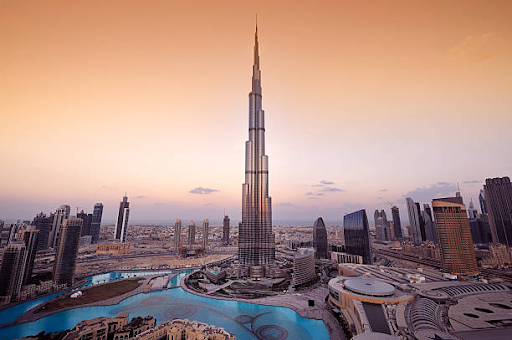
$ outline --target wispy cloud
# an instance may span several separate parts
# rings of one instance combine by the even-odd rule
[[[141,195],[134,197],[134,199],[143,199],[147,198],[147,196]]]
[[[204,195],[213,193],[218,192],[220,191],[216,189],[215,189],[199,187],[197,187],[193,189],[188,192],[194,194],[199,194]]]
[[[309,192],[308,192],[307,191],[306,196],[323,196],[323,193],[319,192],[321,193]]]
[[[327,181],[323,180],[319,182],[322,184],[327,185],[332,185],[335,183],[331,181]]]
[[[323,192],[343,192],[344,190],[339,188],[333,187],[327,187],[320,190]]]
[[[503,44],[503,40],[494,34],[492,33],[485,33],[478,35],[467,35],[464,39],[449,50],[449,55],[451,59],[456,61],[463,60],[467,60],[473,62],[479,62],[491,59],[497,56],[501,51]]]
[[[103,189],[112,189],[116,187],[103,185],[100,187]]]

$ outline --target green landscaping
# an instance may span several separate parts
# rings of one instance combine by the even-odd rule
[[[136,289],[141,286],[144,281],[139,278],[135,279],[130,279],[112,282],[100,286],[96,286],[83,290],[82,289],[83,295],[74,299],[70,298],[71,292],[46,303],[36,310],[35,313],[48,312],[53,312],[72,307],[77,307],[83,305],[107,300],[108,299],[122,295]]]

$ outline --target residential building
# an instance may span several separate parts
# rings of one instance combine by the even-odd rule
[[[70,218],[63,221],[59,244],[56,254],[53,273],[53,280],[58,284],[67,284],[70,288],[73,283],[76,264],[76,260],[79,246],[79,242],[83,220],[78,218]]]
[[[223,219],[223,227],[222,232],[223,230],[222,237],[222,241],[223,245],[229,245],[230,243],[230,220],[228,215],[225,215]]]
[[[4,248],[4,252],[2,262],[0,269],[0,304],[8,303],[16,299],[21,290],[23,282],[23,276],[25,271],[26,255],[26,249],[24,241],[13,241]]]

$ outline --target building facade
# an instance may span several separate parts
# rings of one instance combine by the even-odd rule
[[[410,235],[415,245],[420,245],[423,241],[421,229],[420,224],[420,215],[417,207],[415,202],[409,196],[406,201],[408,212],[409,221],[411,229],[412,235]]]
[[[48,241],[50,230],[51,230],[54,217],[53,215],[47,216],[42,212],[36,216],[31,224],[39,230],[38,242],[37,249],[39,251],[46,250],[48,247]]]
[[[191,244],[195,244],[195,233],[196,226],[193,220],[189,221],[188,232],[188,244],[193,245]]]
[[[91,235],[91,228],[93,215],[85,213],[83,209],[81,212],[77,214],[77,218],[79,218],[83,220],[83,223],[81,236],[84,236]]]
[[[64,220],[69,218],[70,214],[70,205],[62,205],[56,211],[53,218],[51,232],[50,230],[48,241],[48,247],[56,249],[58,246],[58,241],[60,234],[61,228]]]
[[[315,258],[320,259],[328,259],[328,246],[327,233],[325,225],[323,220],[320,216],[315,222],[313,228],[313,246],[315,254]]]
[[[174,232],[174,245],[176,254],[180,253],[179,252],[181,241],[181,221],[180,219],[176,219],[175,223]]]
[[[488,211],[490,225],[493,243],[500,243],[508,246],[512,246],[512,185],[509,177],[503,177],[501,178],[489,178],[485,180],[484,191],[485,199]]]
[[[271,199],[269,195],[268,170],[268,157],[265,153],[265,134],[264,111],[262,107],[262,91],[257,29],[255,35],[254,58],[252,81],[252,89],[249,95],[249,139],[245,144],[245,179],[242,192],[242,220],[239,230],[239,248],[238,255],[240,264],[255,267],[273,264],[275,260],[275,237],[272,231],[272,214]]]
[[[92,220],[90,229],[91,241],[94,245],[95,244],[99,241],[99,237],[101,224],[103,209],[103,204],[101,203],[96,203],[94,206]]]
[[[395,239],[402,239],[403,237],[402,233],[401,222],[400,218],[399,209],[397,206],[393,206],[391,209],[392,214],[393,222],[394,233]]]
[[[455,275],[464,275],[473,276],[478,275],[478,271],[471,233],[466,210],[461,197],[449,197],[445,198],[434,199],[432,202],[437,227],[438,239],[440,247],[443,270]]]
[[[222,240],[223,245],[229,245],[230,243],[230,220],[228,215],[225,215],[223,219]]]
[[[20,292],[23,282],[24,267],[26,260],[26,250],[25,243],[21,241],[14,241],[7,245],[4,249],[2,264],[0,268],[0,304],[8,303],[16,298]]]
[[[25,244],[26,250],[26,256],[23,277],[23,284],[27,284],[30,280],[32,276],[32,273],[37,250],[38,243],[39,231],[34,227],[30,226],[24,229],[23,236],[23,240]]]
[[[293,276],[293,282],[294,286],[298,286],[306,284],[316,280],[315,263],[315,250],[311,248],[300,248],[295,255],[294,259],[293,268],[294,269]]]
[[[205,250],[206,251],[208,245],[209,227],[209,220],[207,219],[206,218],[203,222],[202,228],[203,230],[203,240],[202,238],[203,247]]]
[[[128,225],[129,215],[130,210],[129,206],[128,197],[125,195],[120,203],[117,219],[115,230],[115,239],[121,242],[126,242],[126,237]]]
[[[53,280],[58,284],[67,284],[70,288],[73,283],[80,238],[83,220],[78,218],[65,219],[62,227],[60,239],[55,259],[53,274]]]
[[[345,215],[343,224],[345,241],[345,251],[349,254],[362,256],[364,264],[372,264],[373,259],[370,240],[369,227],[366,211],[363,209],[358,211]]]
[[[384,210],[379,211],[375,209],[374,218],[376,233],[376,238],[381,241],[389,241],[391,240],[391,236],[386,214]]]

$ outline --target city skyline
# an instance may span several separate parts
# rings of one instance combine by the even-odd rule
[[[487,9],[483,1],[467,6],[437,2],[426,7],[394,2],[403,12],[385,12],[381,3],[362,10],[363,4],[347,4],[318,8],[302,4],[287,13],[286,3],[247,8],[242,4],[205,4],[199,12],[162,2],[150,7],[127,2],[120,13],[113,4],[106,4],[94,23],[76,14],[94,12],[94,4],[33,4],[21,7],[14,2],[4,2],[0,17],[0,35],[5,43],[0,59],[3,66],[0,87],[9,89],[0,97],[0,131],[7,142],[0,146],[5,166],[0,181],[0,218],[5,219],[30,219],[38,213],[53,211],[62,204],[91,207],[100,200],[105,206],[104,221],[114,221],[119,197],[126,189],[132,198],[131,221],[154,220],[221,218],[224,207],[234,222],[242,217],[239,201],[246,110],[247,64],[250,59],[254,12],[258,11],[263,40],[266,99],[268,152],[273,163],[271,176],[274,221],[292,220],[313,222],[320,215],[328,222],[341,224],[344,215],[363,207],[369,211],[392,208],[388,202],[399,205],[402,221],[408,221],[404,201],[407,196],[423,204],[436,197],[454,196],[459,181],[464,202],[477,199],[485,178],[511,176],[512,164],[505,146],[512,142],[506,128],[512,124],[509,95],[512,85],[510,22],[511,5],[505,1]],[[468,151],[443,160],[443,167],[431,166],[435,149],[453,141]],[[129,166],[120,163],[114,153],[130,160]],[[221,15],[229,7],[240,15]],[[70,160],[58,162],[55,155],[65,155]],[[38,14],[59,15],[51,21]],[[429,30],[433,15],[437,23],[435,29]],[[197,102],[197,92],[207,97]],[[10,38],[3,32],[15,32]],[[116,18],[116,28],[109,23]]]

